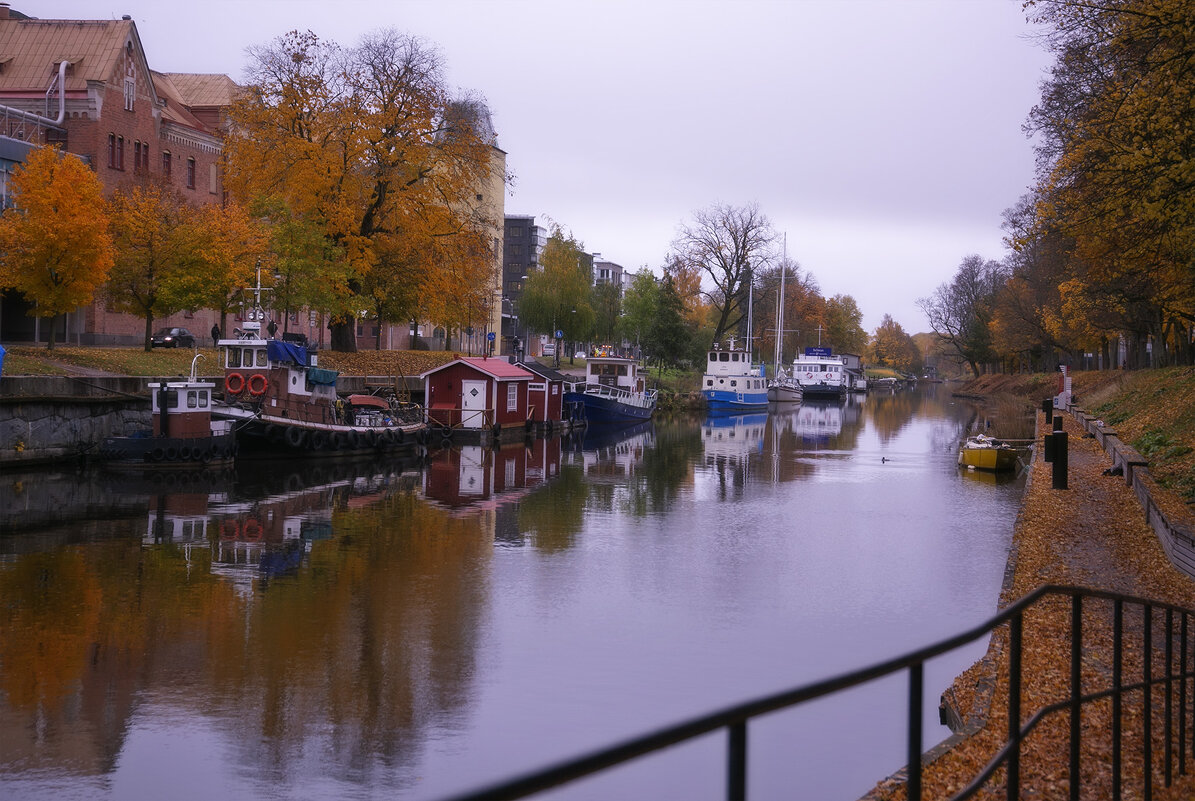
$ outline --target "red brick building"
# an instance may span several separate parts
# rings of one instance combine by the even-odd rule
[[[149,177],[166,179],[195,205],[222,202],[222,129],[236,86],[227,75],[164,74],[150,69],[133,20],[42,20],[28,17],[0,2],[0,199],[7,205],[7,178],[30,144],[54,143],[88,161],[109,193],[121,184]],[[108,313],[98,303],[56,321],[58,341],[82,344],[139,344],[143,339],[143,322],[129,315]],[[7,292],[0,307],[0,337],[7,341],[45,341],[47,323],[27,315],[28,307],[20,296]],[[193,316],[183,313],[155,321],[156,325],[186,327],[203,340],[215,319],[214,313],[202,312]]]

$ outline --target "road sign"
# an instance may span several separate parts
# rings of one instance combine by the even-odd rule
[[[555,338],[558,339],[562,339],[564,335],[562,330],[558,329],[557,329],[555,333]]]
[[[488,341],[492,341],[491,342],[495,340],[495,333],[490,331],[487,335],[487,337]]]

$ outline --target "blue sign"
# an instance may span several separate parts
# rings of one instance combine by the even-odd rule
[[[832,348],[812,347],[805,347],[805,355],[813,357],[823,357],[828,358],[832,356]]]
[[[564,335],[562,330],[558,329],[557,329],[555,333],[555,338],[558,339],[562,339]]]
[[[495,340],[495,333],[490,331],[487,335],[487,339],[491,342]]]

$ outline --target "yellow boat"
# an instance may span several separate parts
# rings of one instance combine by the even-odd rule
[[[1019,463],[1018,452],[1008,444],[984,435],[969,437],[960,447],[958,464],[972,469],[985,470],[1000,472],[1017,470]]]

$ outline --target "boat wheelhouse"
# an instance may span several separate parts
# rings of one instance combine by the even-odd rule
[[[585,380],[573,383],[566,391],[563,401],[582,404],[587,422],[596,424],[636,422],[649,419],[654,412],[657,396],[656,390],[646,388],[646,381],[640,365],[635,359],[615,356],[592,356],[587,359]]]
[[[842,398],[847,392],[850,385],[850,377],[844,360],[839,356],[833,356],[831,348],[815,347],[807,347],[803,355],[796,358],[793,363],[793,375],[800,384],[805,398]]]
[[[766,368],[761,364],[753,364],[749,350],[736,347],[735,339],[731,339],[725,349],[716,344],[708,353],[706,370],[702,380],[702,391],[710,411],[736,412],[766,409],[768,398]]]
[[[114,466],[193,467],[231,462],[238,450],[231,421],[212,418],[214,383],[197,380],[196,365],[202,354],[193,357],[190,379],[149,383],[152,429],[125,436],[106,438],[100,448],[100,457]]]

